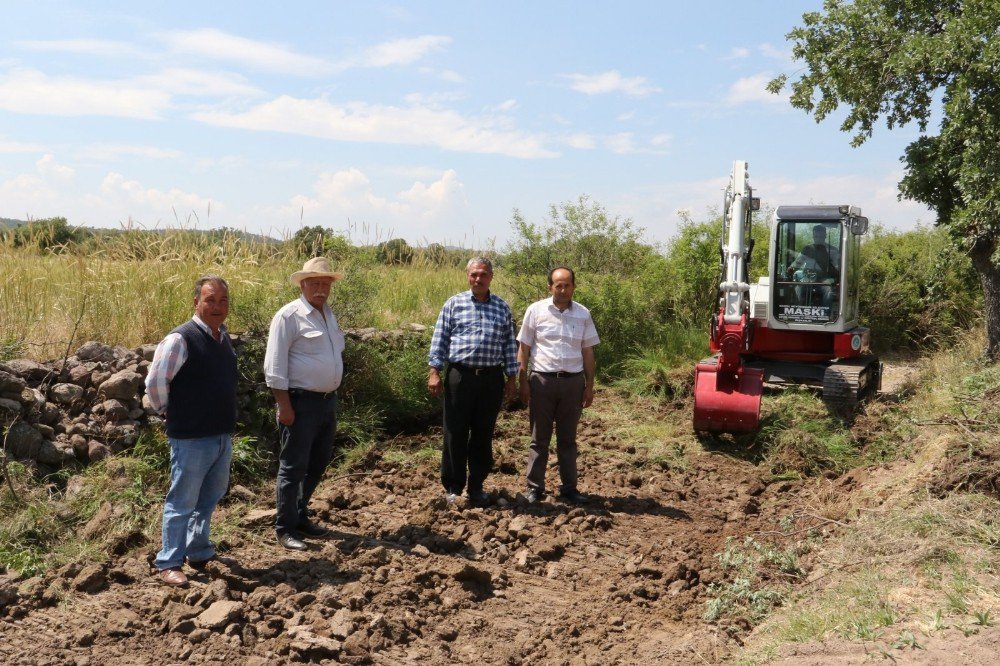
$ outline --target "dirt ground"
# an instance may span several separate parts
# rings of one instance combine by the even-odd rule
[[[599,416],[586,411],[580,430],[580,489],[592,498],[585,506],[568,505],[550,496],[538,505],[528,506],[522,498],[526,413],[505,413],[498,428],[496,471],[487,482],[492,502],[483,509],[443,500],[434,457],[383,457],[369,473],[325,481],[313,502],[320,520],[333,528],[331,537],[311,540],[311,549],[298,555],[279,548],[269,527],[274,502],[265,497],[243,520],[244,529],[222,544],[232,563],[217,563],[204,572],[189,571],[191,588],[167,589],[152,575],[149,563],[156,543],[101,567],[70,566],[49,576],[21,583],[21,597],[0,621],[0,662],[13,664],[102,664],[117,665],[199,663],[264,664],[306,661],[337,663],[412,664],[478,663],[495,664],[709,664],[730,662],[749,628],[745,621],[710,623],[704,619],[709,585],[724,578],[717,556],[729,537],[778,533],[778,522],[804,504],[809,482],[765,481],[753,465],[724,451],[690,454],[685,465],[634,465],[635,447],[611,434]],[[780,663],[863,663],[869,654],[800,646]],[[999,634],[983,632],[969,661],[915,661],[911,663],[985,663],[997,653]],[[395,448],[416,450],[438,440],[435,433],[395,442]],[[939,654],[956,656],[969,645],[958,637]],[[553,490],[559,482],[553,454],[547,479]],[[245,511],[245,504],[229,501],[220,511]]]

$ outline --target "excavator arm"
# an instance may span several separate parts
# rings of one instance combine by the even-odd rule
[[[694,430],[725,432],[744,432],[756,430],[758,425],[764,371],[745,366],[742,355],[750,348],[752,329],[749,307],[748,261],[752,244],[750,233],[752,211],[758,206],[749,183],[748,163],[735,160],[724,200],[722,262],[722,280],[719,286],[719,308],[710,326],[710,348],[715,354],[712,358],[699,362],[695,369]]]

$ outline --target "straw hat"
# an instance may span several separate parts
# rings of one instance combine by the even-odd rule
[[[343,273],[334,272],[328,260],[323,257],[315,257],[305,262],[301,271],[294,272],[290,277],[290,283],[298,287],[303,279],[321,277],[328,277],[336,281],[343,277]]]

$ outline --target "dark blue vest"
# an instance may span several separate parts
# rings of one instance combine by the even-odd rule
[[[171,331],[182,335],[186,344],[188,357],[169,384],[167,415],[167,436],[179,439],[189,439],[232,433],[235,429],[236,411],[237,363],[228,335],[224,336],[221,343],[215,341],[211,334],[200,328],[192,319]]]

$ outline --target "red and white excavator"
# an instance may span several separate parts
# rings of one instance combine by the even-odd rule
[[[747,161],[735,161],[724,202],[718,311],[710,323],[710,349],[715,355],[698,363],[695,369],[694,430],[717,432],[751,432],[759,427],[761,395],[764,383],[800,383],[822,387],[823,400],[836,407],[852,407],[880,389],[881,363],[870,351],[870,330],[858,325],[858,284],[860,268],[860,238],[867,232],[868,221],[857,207],[845,205],[778,206],[772,218],[768,258],[769,275],[750,285],[747,274],[752,254],[751,220],[760,203],[750,187]]]

